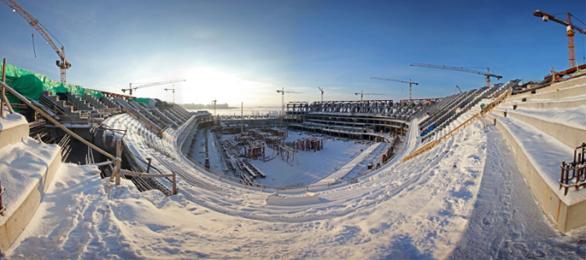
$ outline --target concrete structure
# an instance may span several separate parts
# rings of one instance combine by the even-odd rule
[[[559,184],[561,161],[572,161],[574,148],[586,141],[586,126],[583,120],[569,116],[573,113],[580,115],[581,106],[586,105],[586,77],[578,77],[535,90],[512,96],[493,111],[492,117],[513,151],[514,158],[526,182],[544,213],[562,233],[586,225],[586,189],[576,190],[572,187],[566,196]]]
[[[30,182],[16,184],[3,182],[5,188],[7,193],[20,199],[9,201],[4,215],[0,217],[0,252],[5,251],[11,246],[28,224],[39,206],[46,191],[52,182],[55,174],[61,166],[61,155],[60,148],[56,145],[46,145],[46,149],[42,152],[37,153],[35,144],[30,146],[22,140],[29,142],[36,142],[28,137],[29,130],[28,123],[24,117],[18,114],[9,114],[6,119],[0,119],[0,124],[2,127],[0,130],[0,167],[5,170],[0,171],[0,179],[6,180],[9,174],[27,174],[31,181]],[[18,169],[26,164],[30,164],[31,159],[43,162],[40,168],[22,169]]]

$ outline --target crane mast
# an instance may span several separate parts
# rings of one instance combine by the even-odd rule
[[[215,100],[212,100],[213,106],[214,115],[213,113],[214,117],[216,115],[216,111],[217,99],[213,99]]]
[[[439,65],[427,64],[418,63],[414,64],[411,64],[410,66],[436,69],[454,71],[469,73],[480,75],[481,75],[485,76],[486,86],[490,88],[491,86],[491,78],[495,78],[499,81],[502,77],[502,76],[490,72],[490,71],[487,67],[487,71],[480,71],[463,67],[450,66],[446,65]]]
[[[319,89],[321,96],[321,101],[323,104],[323,98],[324,92],[325,92],[323,88],[319,87],[317,88]]]
[[[281,116],[284,117],[285,113],[285,108],[284,99],[285,93],[298,93],[300,92],[292,91],[288,91],[284,89],[284,87],[283,86],[280,90],[276,90],[277,93],[281,94],[282,103]]]
[[[568,54],[569,64],[570,68],[576,67],[575,50],[575,46],[574,41],[575,31],[586,35],[586,30],[582,28],[575,26],[572,22],[572,14],[568,12],[566,20],[562,20],[552,15],[539,10],[537,10],[533,13],[534,16],[542,18],[543,22],[552,21],[562,25],[566,27],[566,35],[568,38]]]
[[[71,64],[67,60],[65,54],[64,47],[62,44],[60,47],[56,44],[51,36],[47,30],[41,25],[39,21],[14,0],[3,0],[12,10],[22,16],[29,24],[32,27],[45,39],[52,49],[56,52],[60,59],[56,61],[56,65],[60,68],[60,79],[62,83],[66,83],[66,70],[70,68]]]
[[[175,104],[175,90],[177,90],[173,87],[174,88],[164,88],[164,91],[171,91],[172,93],[172,104]]]

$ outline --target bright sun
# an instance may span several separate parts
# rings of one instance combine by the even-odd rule
[[[178,92],[177,101],[184,103],[201,103],[206,104],[210,103],[212,99],[217,99],[219,103],[228,103],[235,106],[242,102],[253,104],[260,104],[265,103],[263,99],[269,95],[273,96],[271,90],[273,89],[270,84],[261,82],[244,79],[236,74],[212,68],[202,67],[197,68],[190,68],[183,73],[183,77],[186,81],[182,86]]]

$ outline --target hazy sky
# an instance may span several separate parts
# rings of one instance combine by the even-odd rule
[[[148,82],[182,78],[188,81],[177,85],[177,102],[208,103],[216,97],[219,103],[239,104],[280,105],[280,97],[275,90],[282,87],[302,93],[286,95],[286,100],[319,100],[318,85],[326,90],[325,99],[358,99],[352,93],[360,91],[382,93],[386,95],[373,97],[397,99],[408,97],[407,87],[398,83],[371,80],[372,76],[415,80],[421,83],[414,91],[414,97],[444,96],[456,92],[455,84],[467,89],[483,86],[483,78],[478,75],[410,67],[411,63],[444,64],[482,69],[487,67],[509,79],[539,80],[553,68],[559,70],[568,67],[565,28],[557,24],[542,22],[531,14],[536,8],[562,17],[567,10],[586,22],[586,0],[475,1],[471,0],[453,1],[255,1],[43,1],[21,0],[19,2],[65,45],[67,57],[73,65],[68,74],[69,82],[96,89],[118,92],[130,82]],[[59,80],[58,69],[55,65],[56,55],[35,32],[37,58],[33,53],[31,35],[34,31],[20,16],[3,6],[0,10],[0,20],[3,26],[0,54],[14,64]],[[137,90],[137,95],[170,100],[172,94],[163,92],[162,87]],[[577,61],[584,64],[584,35],[576,38]]]

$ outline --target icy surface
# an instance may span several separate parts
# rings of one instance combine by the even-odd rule
[[[347,258],[412,258],[447,257],[458,242],[468,223],[484,168],[486,141],[482,124],[476,123],[457,134],[451,139],[414,160],[404,163],[399,161],[352,184],[310,192],[276,194],[242,188],[180,166],[189,160],[163,160],[163,154],[157,161],[171,168],[180,176],[179,195],[167,198],[155,191],[139,193],[126,180],[122,187],[114,187],[106,180],[100,180],[94,173],[78,174],[59,174],[40,211],[35,216],[34,222],[10,254],[16,258],[104,258],[169,257],[188,258],[201,257],[224,258]],[[165,147],[170,154],[180,151]],[[148,149],[138,142],[137,149]],[[271,200],[278,205],[267,204],[267,199]],[[128,138],[141,138],[130,133]],[[415,142],[409,139],[408,148]]]

